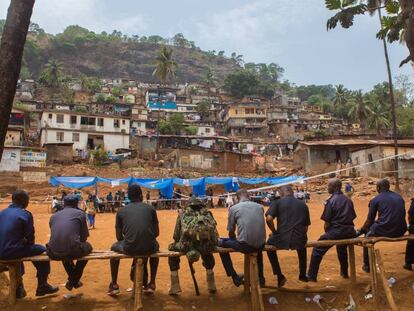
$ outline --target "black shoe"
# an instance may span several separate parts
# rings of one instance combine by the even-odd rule
[[[304,276],[299,276],[299,281],[304,282],[308,282],[308,279],[306,275]]]
[[[404,269],[409,271],[413,271],[412,266],[411,264],[407,264],[407,263],[403,265],[403,267]]]
[[[77,289],[83,286],[83,284],[80,280],[77,284],[73,284],[68,280],[65,285],[66,288],[70,291],[72,291],[73,288]]]
[[[118,284],[114,283],[110,283],[107,293],[107,295],[111,296],[113,296],[111,297],[116,296],[120,294],[120,290]]]
[[[363,271],[367,273],[370,273],[370,269],[369,266],[365,265],[363,265],[362,268]]]
[[[36,296],[43,296],[51,294],[53,294],[59,291],[59,287],[50,285],[50,284],[45,283],[47,284],[41,286],[37,288],[36,292]]]
[[[286,284],[287,280],[285,276],[283,275],[279,277],[278,278],[278,288],[280,288],[284,286]]]
[[[237,287],[241,286],[244,282],[244,275],[242,274],[238,274],[232,277],[234,285]]]
[[[348,273],[343,273],[341,272],[340,274],[343,279],[349,279],[349,277]]]
[[[25,297],[26,297],[27,294],[23,285],[21,284],[20,286],[19,284],[16,290],[16,297],[17,299],[21,299]]]
[[[307,281],[310,282],[315,282],[316,283],[317,282],[317,278],[312,277],[308,274],[307,276],[306,274]]]

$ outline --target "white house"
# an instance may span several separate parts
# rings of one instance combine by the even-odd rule
[[[198,128],[197,135],[200,136],[204,136],[209,137],[216,136],[217,134],[215,129],[214,126],[210,125],[197,124]]]
[[[129,148],[130,120],[127,118],[119,116],[99,115],[94,115],[79,113],[72,111],[43,111],[41,119],[41,144],[62,143],[73,143],[73,148],[82,150],[93,149],[99,146],[103,147],[105,150],[114,152],[118,148]]]

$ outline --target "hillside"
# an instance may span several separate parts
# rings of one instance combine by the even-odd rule
[[[157,82],[152,76],[154,67],[153,62],[163,44],[167,44],[174,50],[173,57],[178,63],[176,82],[184,83],[202,81],[208,67],[214,71],[218,80],[223,80],[226,75],[239,67],[234,59],[216,55],[214,53],[201,51],[193,42],[186,39],[180,34],[171,39],[165,39],[159,36],[141,37],[135,36],[129,37],[115,31],[111,34],[104,33],[98,34],[78,26],[69,26],[62,34],[52,35],[48,34],[34,23],[29,33],[24,56],[24,64],[33,77],[37,77],[49,60],[53,59],[59,61],[64,69],[65,74],[76,76],[80,74],[102,78],[124,78],[142,81]]]

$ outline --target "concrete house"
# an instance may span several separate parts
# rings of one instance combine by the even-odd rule
[[[100,146],[109,151],[114,151],[121,148],[129,148],[130,128],[130,119],[122,116],[100,115],[94,115],[82,113],[77,113],[73,111],[43,111],[41,119],[41,144],[66,143],[73,143],[73,149],[83,150],[92,149]]]

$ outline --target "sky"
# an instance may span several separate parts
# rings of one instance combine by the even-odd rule
[[[171,37],[177,33],[183,33],[185,37],[193,41],[204,50],[224,50],[228,56],[233,52],[243,55],[245,62],[266,63],[276,62],[285,69],[284,78],[298,85],[317,84],[344,84],[347,88],[369,90],[374,85],[387,79],[382,43],[374,37],[380,25],[377,17],[364,16],[357,18],[353,27],[347,30],[339,28],[326,32],[326,21],[333,14],[325,8],[323,0],[152,0],[36,0],[32,21],[37,23],[49,33],[60,33],[69,25],[76,24],[97,32],[117,30],[129,35],[136,34],[140,36],[156,34],[166,37]],[[398,68],[400,61],[408,56],[408,49],[403,45],[395,43],[389,46],[393,75],[407,74],[413,79],[413,68],[406,64],[402,69]],[[0,0],[0,18],[5,18],[10,0]]]

